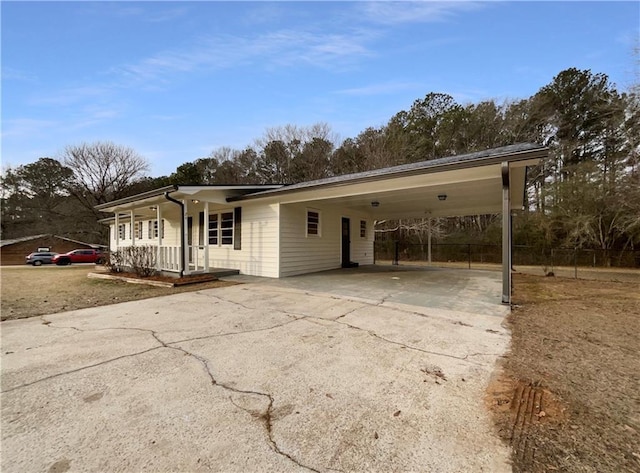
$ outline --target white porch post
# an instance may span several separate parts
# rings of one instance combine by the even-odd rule
[[[115,233],[116,251],[120,250],[119,249],[119,213],[116,209],[115,216]]]
[[[502,165],[502,252],[502,277],[503,281],[502,288],[502,303],[506,304],[510,304],[511,300],[511,289],[512,285],[511,274],[511,241],[512,237],[511,226],[510,196],[509,169],[509,162],[503,162]]]
[[[131,245],[135,247],[135,241],[136,237],[135,232],[135,219],[134,210],[130,210],[131,234]]]
[[[157,204],[156,211],[156,215],[158,232],[157,239],[157,270],[161,270],[163,266],[162,257],[163,253],[161,247],[163,242],[162,237],[162,217],[161,206]]]
[[[184,218],[183,222],[184,246],[182,249],[184,256],[184,270],[183,275],[190,275],[189,254],[189,241],[188,234],[189,230],[188,225],[188,207],[187,198],[182,200],[184,207]]]
[[[203,232],[204,254],[204,271],[207,272],[209,271],[209,242],[208,238],[209,224],[209,202],[205,200],[204,205],[204,221],[203,223],[204,227],[202,231]]]

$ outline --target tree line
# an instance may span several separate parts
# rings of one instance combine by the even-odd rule
[[[132,149],[108,142],[68,146],[58,159],[42,158],[31,164],[5,170],[2,175],[2,239],[38,233],[52,233],[104,242],[106,234],[94,205],[170,184],[242,184],[293,183],[454,155],[521,142],[535,142],[549,147],[549,158],[529,172],[526,210],[515,221],[515,243],[544,247],[563,246],[608,249],[636,249],[640,243],[640,90],[637,84],[622,92],[604,74],[571,68],[561,72],[530,98],[499,103],[495,99],[463,105],[446,93],[430,93],[390,118],[386,124],[369,128],[340,142],[328,123],[305,126],[289,125],[267,129],[253,144],[243,149],[224,147],[212,151],[209,156],[179,165],[170,176],[149,176],[149,163]],[[500,242],[499,215],[485,215],[451,219],[378,222],[378,230],[395,230],[394,238],[422,242],[427,228],[437,229],[440,241],[467,241]]]

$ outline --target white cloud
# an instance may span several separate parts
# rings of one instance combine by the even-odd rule
[[[104,98],[110,92],[111,88],[106,85],[86,85],[88,86],[72,87],[53,92],[42,92],[30,98],[29,101],[31,105],[47,105],[66,106],[71,105],[91,99]]]
[[[481,8],[481,4],[477,2],[463,1],[449,1],[445,2],[429,1],[404,2],[392,1],[375,1],[360,4],[360,9],[364,19],[377,23],[391,25],[407,23],[438,22],[449,19],[457,13],[475,10]]]
[[[2,81],[10,80],[21,81],[32,82],[37,78],[32,74],[14,68],[3,66],[0,73]]]
[[[53,129],[58,123],[52,120],[48,120],[25,118],[16,118],[14,119],[4,120],[2,128],[2,138],[11,137],[21,137],[37,135],[41,133],[45,130]]]
[[[352,88],[336,91],[337,94],[355,96],[368,96],[394,94],[401,91],[414,90],[419,90],[424,89],[424,84],[420,84],[415,82],[385,82],[383,83],[366,85],[366,86]]]
[[[137,82],[154,80],[162,83],[167,80],[170,74],[177,73],[192,72],[196,70],[217,69],[250,65],[295,67],[301,63],[322,68],[341,68],[373,53],[366,47],[371,35],[365,31],[359,31],[341,34],[321,33],[291,30],[282,30],[249,38],[225,35],[202,38],[189,47],[163,51],[135,63],[116,68],[113,72],[119,73],[127,80]]]

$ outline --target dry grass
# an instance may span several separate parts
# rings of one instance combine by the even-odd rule
[[[546,403],[558,406],[556,419],[531,415],[531,421],[518,424],[515,405],[508,409],[495,408],[497,421],[503,435],[514,446],[514,472],[574,471],[595,472],[639,472],[640,467],[640,287],[635,283],[592,281],[531,276],[519,274],[514,279],[514,299],[518,306],[507,319],[512,332],[512,348],[504,363],[504,378],[514,380],[511,386],[531,386],[538,391],[547,393]],[[535,413],[541,410],[538,406],[531,406]],[[510,399],[518,399],[518,393]]]
[[[95,270],[93,265],[72,266],[4,267],[0,269],[1,283],[1,319],[6,320],[30,317],[90,307],[107,305],[122,302],[223,286],[233,284],[229,282],[217,281],[172,288],[155,287],[118,281],[88,279],[87,274]]]

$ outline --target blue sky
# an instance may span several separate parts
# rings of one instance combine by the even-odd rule
[[[379,126],[429,92],[449,93],[461,104],[493,98],[501,100],[528,98],[565,68],[574,67],[605,73],[623,91],[638,79],[638,62],[632,51],[639,45],[640,2],[89,2],[1,2],[2,39],[2,168],[33,162],[42,156],[58,157],[66,145],[105,140],[132,147],[150,161],[152,176],[169,174],[182,163],[204,157],[223,145],[242,150],[263,135],[267,128],[290,124],[306,126],[325,121],[340,138],[354,137],[369,126]]]

